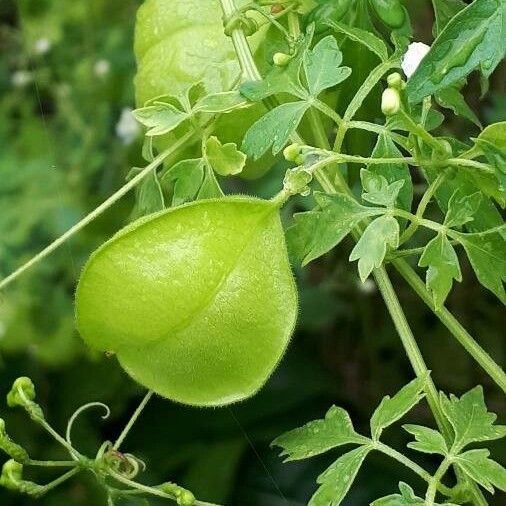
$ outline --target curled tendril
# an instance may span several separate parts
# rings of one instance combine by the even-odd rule
[[[71,437],[71,433],[73,425],[77,418],[85,411],[91,408],[98,407],[105,409],[105,414],[101,418],[104,420],[110,417],[111,412],[110,408],[106,404],[99,402],[92,402],[84,405],[77,409],[70,418],[66,430],[66,440],[68,444],[72,446]]]

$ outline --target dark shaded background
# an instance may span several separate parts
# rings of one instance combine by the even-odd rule
[[[131,166],[142,165],[140,135],[128,145],[115,132],[122,109],[133,105],[132,77],[135,69],[132,50],[133,27],[138,0],[0,0],[0,276],[5,276],[66,230],[118,188]],[[300,321],[288,354],[266,387],[254,399],[228,408],[207,411],[184,407],[159,399],[152,402],[127,441],[126,448],[147,461],[146,483],[173,480],[192,489],[199,498],[231,505],[292,506],[305,504],[315,488],[314,479],[338,453],[298,463],[283,464],[268,444],[280,433],[323,415],[333,402],[349,410],[358,429],[366,431],[369,416],[383,395],[394,391],[414,377],[396,334],[374,285],[362,286],[347,259],[351,244],[347,242],[297,275],[301,296]],[[0,398],[4,398],[13,380],[22,374],[32,377],[50,421],[61,431],[72,412],[84,403],[98,400],[111,405],[112,417],[105,423],[92,411],[76,425],[74,441],[91,456],[104,438],[114,439],[144,394],[113,361],[87,351],[77,335],[73,323],[73,291],[81,265],[92,250],[128,221],[134,199],[129,195],[52,256],[25,275],[0,296]],[[438,387],[459,394],[477,384],[484,385],[489,408],[505,415],[504,397],[402,281],[392,274],[401,299]],[[504,312],[495,298],[479,286],[463,258],[464,280],[449,298],[449,307],[497,362],[504,364]],[[344,505],[364,505],[374,498],[396,490],[399,479],[420,486],[412,475],[391,461],[371,455]],[[0,415],[6,419],[10,434],[26,446],[33,458],[63,458],[60,450],[21,412],[8,410],[2,401]],[[489,97],[480,103],[477,81],[472,77],[467,96],[484,124],[506,119],[505,66],[494,74]],[[37,502],[45,506],[79,505],[96,506],[106,503],[91,479],[78,479]],[[281,186],[282,167],[255,183],[235,182],[232,189],[270,196]],[[419,40],[430,41],[431,11],[429,1],[419,1],[411,11]],[[475,127],[448,114],[447,132],[463,138],[478,134]],[[0,489],[0,505],[9,506],[31,504],[32,500]],[[384,434],[392,445],[402,448],[409,438],[397,427]],[[423,404],[410,415],[410,421],[433,424]],[[506,460],[505,443],[495,443],[493,455],[504,464]],[[430,470],[436,464],[428,457],[411,454]],[[50,480],[51,472],[32,475],[41,482]],[[491,504],[506,504],[499,495]]]

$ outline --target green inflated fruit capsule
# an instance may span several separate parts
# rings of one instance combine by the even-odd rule
[[[253,395],[266,381],[283,355],[289,341],[297,316],[297,294],[289,263],[277,203],[245,197],[226,197],[218,200],[203,200],[155,214],[135,222],[121,231],[93,254],[83,270],[76,293],[76,315],[78,328],[85,342],[95,349],[114,352],[126,372],[139,383],[165,397],[182,403],[200,406],[218,406],[239,401]]]
[[[147,101],[166,95],[179,95],[191,85],[202,83],[207,94],[228,91],[238,80],[241,71],[231,38],[224,34],[222,12],[219,0],[147,0],[138,8],[135,29],[135,53],[137,65],[137,73],[134,79],[136,103],[138,107],[143,107]],[[224,143],[233,142],[240,145],[246,131],[251,125],[266,113],[265,105],[256,104],[250,107],[242,108],[220,116],[214,123],[213,133]],[[274,158],[269,154],[258,161],[248,160],[240,177],[253,178],[262,176],[274,164]],[[160,152],[189,131],[186,123],[168,134],[155,138],[154,145]],[[269,33],[264,28],[247,39],[254,54]],[[190,147],[186,157],[193,158],[201,155]],[[237,8],[247,4],[249,0],[238,0]],[[249,19],[248,23],[255,25],[255,19]],[[250,12],[251,17],[257,15],[261,19],[261,15]]]

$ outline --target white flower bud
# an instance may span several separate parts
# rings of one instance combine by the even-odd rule
[[[392,88],[388,88],[384,90],[382,97],[381,106],[382,111],[385,116],[390,116],[396,114],[400,110],[401,102],[398,90]]]
[[[418,67],[422,60],[430,50],[430,46],[427,45],[421,42],[414,42],[409,45],[407,50],[403,58],[401,63],[401,67],[408,79],[412,76]]]
[[[11,77],[11,83],[16,87],[20,88],[24,87],[32,81],[32,76],[30,72],[24,70],[20,70],[15,72],[14,72]]]

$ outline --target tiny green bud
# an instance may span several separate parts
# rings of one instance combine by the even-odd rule
[[[13,459],[20,463],[26,463],[29,459],[28,454],[25,449],[11,440],[6,431],[5,426],[5,421],[0,418],[0,449],[2,450]]]
[[[23,465],[11,459],[4,464],[2,468],[2,472],[0,476],[0,485],[10,490],[18,490],[20,482],[22,481],[23,475]]]
[[[7,403],[9,407],[22,406],[24,407],[26,404],[26,400],[33,401],[35,398],[35,388],[33,383],[30,378],[26,377],[20,377],[15,380],[11,389],[7,396]]]
[[[294,160],[297,165],[303,165],[306,159],[306,156],[301,153]]]
[[[388,88],[384,90],[382,97],[381,106],[382,111],[386,116],[390,116],[395,114],[400,111],[401,103],[399,93],[396,89]]]
[[[300,145],[296,143],[294,143],[285,147],[283,151],[284,158],[288,161],[290,161],[295,162],[300,153]]]
[[[288,54],[280,52],[278,52],[273,55],[273,63],[277,66],[283,67],[287,65],[290,61],[292,58],[292,56]]]
[[[399,72],[397,72],[390,74],[387,78],[388,87],[396,89],[400,91],[405,88],[406,84]]]
[[[186,490],[181,490],[181,494],[180,492],[178,499],[177,497],[177,504],[181,506],[193,506],[195,502],[195,496],[190,491]]]

